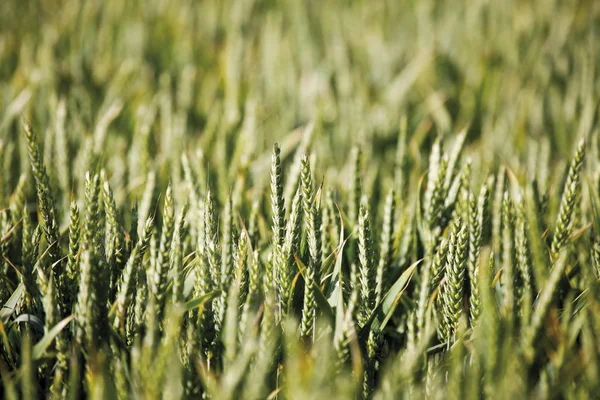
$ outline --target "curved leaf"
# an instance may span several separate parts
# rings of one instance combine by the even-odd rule
[[[196,308],[200,308],[203,309],[205,303],[212,300],[220,294],[221,292],[220,290],[216,290],[208,293],[204,295],[193,299],[186,302],[184,307],[186,311],[190,311]]]
[[[23,283],[20,283],[11,296],[3,306],[0,312],[0,319],[5,323],[6,323],[14,311],[17,303],[25,289]]]
[[[29,314],[21,314],[12,322],[17,323],[25,322],[30,324],[36,328],[41,332],[45,331],[44,330],[44,322],[37,316]]]
[[[34,360],[40,359],[41,357],[54,339],[71,321],[75,316],[71,315],[58,323],[49,331],[45,334],[43,338],[33,347],[33,351],[32,356]]]

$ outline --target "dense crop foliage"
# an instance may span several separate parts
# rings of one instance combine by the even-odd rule
[[[600,392],[600,139],[598,121],[600,82],[597,77],[600,6],[593,1],[305,1],[230,0],[220,1],[55,1],[0,1],[0,373],[4,398],[119,398],[306,399],[329,398],[593,398]]]

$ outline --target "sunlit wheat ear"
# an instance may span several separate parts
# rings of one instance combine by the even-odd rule
[[[456,331],[459,318],[462,313],[462,301],[464,294],[464,290],[466,271],[468,236],[467,225],[456,219],[454,229],[456,233],[456,237],[453,258],[448,258],[446,265],[446,272],[447,276],[446,281],[443,287],[443,317],[444,323],[443,336],[443,340],[447,341],[451,340]]]
[[[170,261],[171,265],[169,269],[172,271],[173,278],[172,297],[173,304],[184,301],[184,291],[185,277],[183,269],[184,265],[183,253],[184,249],[183,240],[185,233],[186,216],[188,212],[188,207],[186,204],[178,213],[175,222],[170,252]]]
[[[302,191],[298,189],[291,205],[291,210],[286,230],[286,236],[284,242],[283,250],[281,254],[282,260],[278,263],[277,280],[279,287],[279,294],[282,304],[282,312],[285,316],[287,312],[287,307],[289,302],[290,288],[293,277],[297,269],[294,257],[299,254],[301,243],[301,233],[303,212],[302,207]]]
[[[77,267],[78,256],[79,252],[80,236],[81,231],[80,222],[80,212],[76,202],[72,201],[70,206],[69,239],[69,250],[66,269],[67,276],[71,284],[71,290],[75,290],[79,277],[79,270]]]
[[[481,280],[479,276],[479,267],[481,260],[479,259],[484,225],[486,220],[485,216],[488,208],[490,191],[487,182],[482,185],[478,198],[476,207],[474,198],[470,198],[469,231],[469,254],[468,269],[470,282],[471,294],[469,301],[469,320],[472,326],[477,322],[481,312],[481,297],[480,288]]]
[[[512,324],[514,316],[516,302],[515,283],[516,285],[515,255],[514,251],[515,245],[514,231],[515,219],[515,215],[514,204],[508,190],[504,195],[502,213],[502,280],[502,305],[504,316]]]
[[[521,202],[517,207],[516,213],[515,234],[516,260],[517,272],[522,284],[517,293],[519,296],[517,300],[519,306],[518,308],[524,322],[528,322],[529,320],[533,292],[532,272],[530,250],[528,235],[528,222],[526,219],[523,203]]]
[[[163,209],[163,222],[157,259],[153,273],[150,290],[154,299],[153,307],[157,307],[153,310],[157,315],[157,320],[161,321],[164,310],[165,299],[167,281],[167,277],[170,265],[170,248],[172,244],[172,240],[175,222],[174,213],[174,203],[171,185],[166,191]]]
[[[362,186],[361,182],[362,178],[362,172],[363,154],[361,149],[357,146],[352,148],[351,161],[351,170],[349,191],[348,214],[353,225],[358,224],[359,210],[362,193]]]
[[[394,228],[396,209],[396,198],[394,189],[391,189],[388,193],[385,200],[383,223],[381,230],[380,247],[379,261],[377,266],[377,270],[375,294],[375,303],[378,305],[384,292],[388,286],[387,282],[384,282],[384,276],[386,276],[390,266],[393,250]]]
[[[553,260],[556,261],[561,250],[567,242],[573,227],[573,216],[577,200],[580,194],[581,188],[581,172],[585,156],[586,143],[585,140],[581,140],[578,145],[575,155],[571,163],[567,179],[561,201],[559,213],[556,222],[553,239],[551,244],[550,253]]]
[[[302,159],[302,171],[301,175],[302,191],[302,209],[306,230],[306,235],[310,257],[310,267],[314,269],[314,278],[317,285],[319,285],[320,279],[320,271],[322,263],[322,246],[320,205],[318,203],[312,181],[312,176],[310,163],[306,154]]]
[[[50,185],[50,180],[41,154],[39,150],[36,137],[29,122],[24,120],[23,124],[25,133],[25,140],[27,148],[31,167],[35,181],[35,185],[40,211],[42,218],[42,225],[48,246],[49,246],[48,255],[49,265],[52,265],[52,274],[59,291],[54,294],[59,297],[59,307],[65,310],[67,305],[65,280],[63,273],[64,268],[61,253],[59,240],[60,236],[58,223],[56,215],[55,204]]]
[[[274,144],[271,164],[271,204],[273,217],[272,218],[273,241],[276,248],[281,249],[285,235],[285,210],[283,194],[283,176],[281,164],[279,144]]]
[[[149,218],[146,222],[143,234],[135,245],[126,264],[119,283],[116,305],[116,315],[113,326],[121,331],[125,331],[125,322],[129,316],[126,315],[131,304],[135,303],[136,288],[136,284],[139,284],[138,279],[140,275],[139,270],[142,266],[141,263],[150,241],[154,221]]]
[[[370,214],[368,200],[367,196],[363,196],[360,205],[358,229],[358,248],[360,299],[358,313],[358,321],[361,326],[365,324],[369,316],[375,305],[376,271],[373,261],[372,235],[370,223]]]

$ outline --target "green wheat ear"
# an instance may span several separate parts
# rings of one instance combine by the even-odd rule
[[[583,138],[579,143],[574,157],[571,163],[563,195],[561,200],[559,212],[555,227],[553,239],[551,245],[550,252],[552,259],[556,261],[561,250],[567,242],[573,227],[573,216],[577,200],[581,190],[581,172],[585,157],[586,142]]]
[[[466,273],[468,237],[467,225],[459,220],[454,221],[455,240],[453,257],[447,259],[446,268],[447,280],[444,285],[443,296],[443,319],[444,323],[442,331],[443,333],[442,340],[446,341],[450,341],[456,332],[458,325],[459,319],[462,314],[462,301],[464,294],[465,277]]]
[[[272,221],[274,244],[278,249],[282,246],[285,235],[285,210],[283,194],[283,176],[280,156],[281,152],[279,144],[276,143],[273,147],[273,151],[271,165],[271,197],[272,215],[273,213]]]
[[[55,283],[58,288],[56,295],[60,297],[59,306],[63,310],[67,308],[68,300],[66,297],[67,291],[65,285],[65,280],[63,274],[63,263],[61,254],[59,238],[60,238],[58,223],[56,216],[55,203],[50,185],[50,180],[44,164],[42,156],[39,150],[36,137],[29,122],[24,120],[23,124],[30,163],[35,181],[36,192],[42,218],[44,232],[48,246],[48,259],[52,269],[52,273]]]
[[[394,225],[396,218],[396,198],[394,189],[392,187],[386,197],[384,209],[384,214],[381,232],[379,261],[377,267],[376,285],[375,294],[375,304],[379,304],[385,290],[387,290],[387,282],[384,282],[384,276],[386,276],[392,260],[394,233]]]
[[[364,195],[361,200],[360,207],[358,225],[358,250],[359,270],[360,298],[358,320],[360,326],[364,325],[367,321],[375,305],[376,293],[376,269],[373,263],[373,258],[372,235],[370,223],[370,215],[368,198]]]
[[[166,293],[167,277],[170,265],[170,249],[172,245],[172,241],[175,223],[174,208],[174,200],[171,186],[169,185],[166,192],[163,208],[163,223],[157,259],[151,282],[152,286],[150,288],[155,304],[157,316],[157,320],[162,320],[166,298]]]

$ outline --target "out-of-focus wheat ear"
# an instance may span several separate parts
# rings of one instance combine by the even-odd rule
[[[1,173],[0,171],[0,204],[5,204],[6,192],[5,194],[6,188],[6,178],[3,170]],[[4,159],[6,151],[6,147],[4,141],[5,140],[0,140],[0,159]]]
[[[75,331],[75,340],[79,347],[86,347],[91,337],[93,320],[90,310],[89,303],[91,300],[90,294],[91,290],[92,268],[90,251],[86,249],[82,252],[80,260],[80,271],[79,290],[77,300],[75,315],[76,330]]]
[[[499,327],[499,316],[497,311],[497,307],[495,294],[491,285],[496,258],[492,250],[490,251],[484,264],[480,269],[479,278],[481,293],[481,310],[479,319],[477,324],[477,328],[486,339],[485,347],[484,348],[488,357],[486,357],[484,366],[485,370],[484,379],[484,393],[487,395],[493,395],[493,391],[497,382],[497,376],[498,356],[500,352],[499,338],[501,333]],[[485,260],[486,256],[481,259]]]
[[[504,195],[502,211],[502,270],[503,270],[501,279],[502,285],[502,311],[504,316],[511,326],[514,322],[515,304],[516,300],[515,295],[515,284],[516,276],[514,268],[515,267],[514,236],[515,214],[513,202],[507,190]]]
[[[503,206],[506,178],[506,166],[500,165],[497,175],[492,207],[492,249],[496,257],[500,257],[502,249],[502,236]]]
[[[32,341],[30,332],[26,331],[23,336],[21,347],[21,361],[22,367],[20,372],[21,391],[22,399],[34,399],[38,398],[37,392],[38,384],[35,379],[36,373],[34,369],[35,363],[33,362],[32,351]]]
[[[246,230],[241,230],[233,258],[234,266],[234,280],[239,283],[238,295],[240,304],[244,304],[248,293],[249,281],[248,283],[249,275],[249,271],[247,260],[248,238]]]
[[[48,281],[47,290],[43,299],[45,319],[44,323],[47,328],[54,327],[60,320],[60,313],[57,306],[56,301],[57,296],[54,293],[57,289],[51,274]],[[51,351],[56,352],[57,362],[55,369],[56,372],[61,371],[65,371],[67,366],[66,362],[67,354],[66,356],[67,346],[65,335],[68,333],[65,331],[59,333],[55,341],[51,343],[48,350]],[[59,395],[62,391],[62,380],[57,380],[55,386],[54,381],[50,388],[50,392]]]
[[[224,290],[227,290],[234,278],[235,273],[233,259],[235,242],[234,237],[234,228],[233,221],[234,209],[233,200],[231,195],[229,195],[223,212],[222,237],[222,249],[221,253],[222,261],[222,277]]]
[[[105,241],[104,245],[106,252],[106,258],[109,270],[109,281],[110,293],[109,298],[113,298],[116,288],[117,281],[121,268],[122,257],[124,249],[122,241],[120,237],[121,233],[119,225],[117,221],[117,210],[112,190],[107,179],[105,170],[101,170],[102,194],[105,216]]]
[[[407,143],[408,124],[406,115],[403,115],[400,120],[400,124],[399,133],[395,156],[394,173],[394,179],[395,193],[396,197],[395,202],[399,204],[402,202],[405,194],[408,182],[407,175],[408,160]]]
[[[69,237],[69,251],[68,253],[66,270],[67,276],[70,283],[70,290],[75,291],[78,285],[79,278],[78,257],[79,252],[81,228],[80,225],[80,212],[76,201],[72,201],[70,206]]]
[[[7,238],[0,243],[0,301],[3,302],[10,297],[12,290],[10,283],[10,279],[8,275],[10,271],[7,268],[7,262],[5,261],[9,248],[9,244],[19,232],[11,231],[11,224],[9,214],[9,210],[5,209],[0,211],[0,238]]]
[[[332,249],[336,248],[341,243],[338,243],[340,229],[339,222],[339,211],[334,201],[334,193],[330,188],[325,191],[325,198],[324,207],[328,208],[329,217],[329,224],[327,230],[327,235],[323,237],[323,241],[328,240],[329,242],[329,248]]]
[[[342,286],[346,289],[345,295],[348,300],[348,313],[353,320],[357,320],[358,312],[358,303],[361,289],[359,281],[359,274],[358,267],[356,263],[352,263],[350,266],[349,284],[344,284],[344,281]]]
[[[44,322],[46,327],[54,327],[60,320],[60,316],[58,306],[56,302],[57,297],[55,293],[57,289],[54,280],[53,275],[49,275],[48,277],[42,279],[47,279],[46,285],[46,289],[42,299],[45,319],[44,318]],[[38,268],[38,273],[43,274],[42,270]]]
[[[468,158],[459,178],[460,180],[460,185],[455,213],[455,215],[461,218],[465,221],[469,221],[470,217],[469,214],[470,210],[469,199],[471,191],[470,184],[471,186],[472,166],[472,160]]]
[[[65,289],[63,272],[64,268],[61,255],[59,239],[60,238],[58,222],[56,217],[55,204],[52,194],[52,190],[50,186],[50,180],[45,168],[42,156],[39,150],[36,137],[29,122],[24,120],[23,122],[29,158],[35,182],[37,197],[42,217],[42,225],[48,246],[48,260],[51,266],[53,276],[58,289],[56,295],[59,296],[58,303],[61,309],[66,309],[66,300],[64,297],[67,292]]]
[[[87,260],[80,260],[81,269],[80,288],[78,299],[78,305],[84,306],[82,312],[85,316],[85,339],[91,348],[97,348],[100,339],[107,329],[108,275],[105,267],[104,236],[98,233],[104,231],[99,214],[99,197],[100,187],[98,174],[91,175],[88,171],[86,175],[85,192],[85,206],[86,212],[82,240],[83,249],[87,252]],[[84,268],[89,268],[88,274],[85,278],[88,282],[84,282]],[[84,299],[82,290],[85,286],[86,294]]]
[[[26,190],[27,178],[28,174],[23,172],[20,176],[15,189],[9,200],[9,207],[11,214],[13,224],[17,224],[19,220],[23,217],[24,213],[29,213],[29,211],[26,206],[27,206]]]
[[[49,390],[53,398],[66,398],[68,388],[66,382],[65,382],[68,369],[69,346],[66,332],[61,332],[56,339],[56,352],[57,362],[54,369],[53,378]]]
[[[370,215],[368,198],[364,195],[361,199],[358,226],[358,248],[359,270],[360,299],[358,313],[358,321],[360,326],[363,326],[367,321],[371,312],[374,308],[375,304],[376,269],[373,264],[373,255],[372,235],[370,221]]]
[[[376,361],[376,354],[381,344],[381,333],[370,330],[368,335],[366,347],[366,357],[365,368],[363,376],[363,390],[362,394],[364,399],[371,398],[375,388],[375,378],[378,367]],[[414,327],[414,313],[412,321]]]
[[[139,205],[139,213],[138,224],[137,229],[138,235],[141,235],[144,229],[145,222],[150,216],[152,205],[154,198],[154,192],[156,184],[156,174],[154,171],[150,171],[147,175],[145,184],[145,188]]]
[[[302,198],[303,210],[302,210],[307,231],[306,234],[310,258],[310,265],[308,266],[314,270],[314,283],[318,287],[320,283],[322,260],[321,216],[318,202],[313,188],[311,170],[308,157],[304,156],[302,159],[302,172],[301,176],[302,184]]]
[[[37,274],[35,269],[42,232],[41,228],[38,224],[34,229],[32,226],[31,219],[28,212],[23,211],[22,226],[22,264],[21,273],[19,278],[25,287],[25,291],[18,304],[18,309],[23,313],[29,313],[35,315],[39,307],[40,289],[37,284]],[[0,284],[0,291],[5,290],[5,286]],[[4,281],[8,283],[8,279],[3,277]],[[6,290],[6,295],[8,295],[8,290]]]
[[[263,291],[264,303],[263,301],[264,311],[260,327],[259,347],[260,351],[266,351],[272,344],[274,339],[277,310],[278,305],[276,295],[277,290],[275,281],[273,277],[273,272],[272,259],[267,260],[269,265],[264,266],[264,271],[265,277],[263,280]],[[270,253],[268,257],[271,258],[273,253]]]
[[[448,153],[448,167],[445,176],[444,187],[449,188],[450,187],[454,178],[456,171],[456,167],[462,151],[466,137],[466,130],[465,130],[456,135],[452,147]]]
[[[70,193],[70,184],[71,178],[69,164],[69,158],[68,143],[65,127],[65,123],[67,111],[65,99],[61,98],[57,105],[54,130],[55,132],[55,143],[56,171],[59,184],[63,193]]]
[[[321,253],[324,258],[327,258],[332,252],[333,250],[330,231],[331,233],[332,218],[334,218],[334,215],[332,215],[331,211],[327,205],[326,201],[323,197],[320,214],[321,226],[320,232],[321,240]]]
[[[352,227],[357,226],[358,222],[360,205],[362,193],[362,188],[363,154],[361,148],[358,146],[353,146],[351,154],[351,170],[349,191],[348,198],[348,214],[350,221]]]
[[[188,210],[187,203],[179,212],[176,218],[171,247],[171,253],[170,257],[171,265],[170,270],[172,271],[173,277],[172,302],[175,304],[183,301],[184,283],[185,278],[183,269],[184,265],[183,254],[183,237],[185,234],[185,221]]]
[[[490,192],[489,181],[482,185],[477,201],[476,209],[474,209],[474,200],[470,201],[469,228],[469,261],[468,268],[471,285],[470,308],[470,312],[469,319],[471,326],[474,326],[481,312],[481,307],[479,269],[480,260],[479,259],[483,234],[483,229],[486,219],[486,215],[488,208]]]
[[[248,237],[253,248],[257,245],[259,236],[259,232],[258,221],[260,210],[260,198],[253,199],[248,220],[248,224],[247,229],[248,233]]]
[[[146,310],[148,303],[148,293],[147,274],[144,268],[139,268],[136,276],[135,287],[135,297],[133,309],[133,313],[131,313],[131,322],[128,318],[128,326],[127,335],[128,339],[132,339],[133,336],[141,332],[144,325]],[[153,236],[151,232],[150,237]]]
[[[429,236],[427,246],[430,247],[434,246],[436,239],[434,234],[435,228],[439,226],[442,219],[445,199],[447,192],[444,186],[444,175],[447,169],[448,161],[447,157],[445,155],[440,161],[438,167],[438,173],[436,182],[434,182],[431,196],[429,200],[429,206],[424,211],[424,218],[427,223],[427,226],[429,230]]]
[[[449,239],[442,238],[439,245],[435,251],[431,265],[431,280],[428,284],[428,290],[426,296],[430,295],[436,290],[440,288],[439,286],[446,274],[446,265],[448,258],[454,250],[454,245],[453,241],[455,240],[452,230]],[[450,251],[450,245],[452,242],[452,248]],[[439,292],[437,298],[441,297]]]
[[[523,330],[522,344],[522,350],[527,360],[531,362],[535,355],[535,341],[541,329],[545,318],[550,308],[551,303],[567,264],[567,252],[563,250],[555,263],[548,279],[546,283],[538,297],[529,325]]]
[[[560,252],[567,242],[572,230],[573,224],[573,217],[577,201],[580,195],[581,189],[581,172],[585,156],[586,142],[583,138],[579,143],[574,157],[571,163],[562,198],[551,245],[550,252],[552,260],[556,261]]]
[[[249,328],[249,318],[251,313],[251,309],[256,303],[260,289],[260,266],[258,258],[258,251],[256,250],[250,253],[251,248],[248,235],[246,231],[242,231],[238,247],[238,257],[237,261],[238,267],[242,264],[245,271],[240,273],[241,277],[245,282],[242,287],[245,292],[243,299],[243,303],[238,326],[238,339],[241,342],[246,335]],[[242,262],[240,257],[244,259]]]
[[[426,261],[420,274],[421,278],[420,286],[418,294],[418,299],[417,308],[415,316],[415,324],[417,335],[419,340],[424,332],[424,330],[426,317],[429,310],[428,307],[431,284],[432,284],[432,269],[435,268],[441,270],[442,256],[439,254],[443,247],[447,246],[447,240],[443,239],[434,250],[434,257],[430,260]],[[444,255],[445,257],[445,249],[443,249]]]
[[[220,288],[221,282],[221,266],[218,257],[218,252],[219,248],[218,243],[218,217],[215,208],[214,200],[212,196],[212,192],[209,190],[206,195],[204,205],[204,216],[205,246],[204,253],[205,261],[209,268],[209,288],[212,290]]]
[[[600,278],[600,239],[596,238],[592,247],[591,251],[591,255],[592,261],[596,271],[596,275],[599,280]]]
[[[156,303],[157,320],[161,321],[163,317],[167,291],[166,288],[167,284],[167,280],[170,264],[170,248],[172,244],[173,235],[175,223],[175,208],[172,190],[172,185],[167,186],[163,208],[163,223],[158,253],[152,282],[151,291]]]
[[[303,136],[300,144],[295,151],[294,158],[288,172],[284,190],[285,208],[288,209],[291,204],[292,199],[300,183],[301,171],[301,160],[303,155],[309,152],[314,134],[315,128],[312,125],[307,127],[303,131]]]
[[[528,235],[528,223],[525,214],[523,201],[522,199],[516,208],[515,236],[516,256],[517,270],[519,275],[521,284],[519,288],[518,306],[523,326],[529,322],[531,309],[533,285],[532,282],[532,271]]]
[[[210,290],[223,290],[222,271],[220,259],[220,252],[218,222],[219,220],[211,190],[208,190],[205,198],[204,217],[206,246],[205,251],[205,263],[207,264],[209,272],[209,284]],[[224,293],[220,293],[212,302],[212,310],[208,314],[212,320],[212,324],[209,332],[205,330],[207,343],[210,348],[212,353],[215,357],[219,357],[220,351],[220,341],[219,337],[221,332],[225,307]]]
[[[442,146],[441,137],[438,136],[433,144],[429,159],[427,175],[427,184],[423,199],[422,208],[426,214],[431,212],[432,202],[436,185],[438,185],[438,181],[444,182],[445,177],[440,172],[440,166],[442,158]],[[429,222],[431,218],[426,217],[425,220]]]
[[[140,275],[139,270],[141,267],[142,259],[148,247],[152,233],[154,224],[154,219],[148,219],[145,225],[144,232],[134,247],[124,268],[119,284],[116,302],[116,313],[113,327],[124,335],[126,327],[125,323],[128,317],[127,313],[131,304],[135,302],[136,289],[135,285],[139,283],[137,277]]]
[[[379,304],[384,292],[387,290],[388,286],[387,282],[384,282],[384,278],[390,265],[393,252],[394,230],[396,207],[396,200],[395,191],[392,187],[388,193],[385,201],[383,221],[381,231],[379,260],[377,270],[375,296],[375,304]]]
[[[223,369],[231,368],[235,361],[238,351],[238,333],[239,329],[238,308],[241,301],[240,292],[242,275],[238,275],[228,288],[225,317],[222,338],[224,350],[223,359]]]

